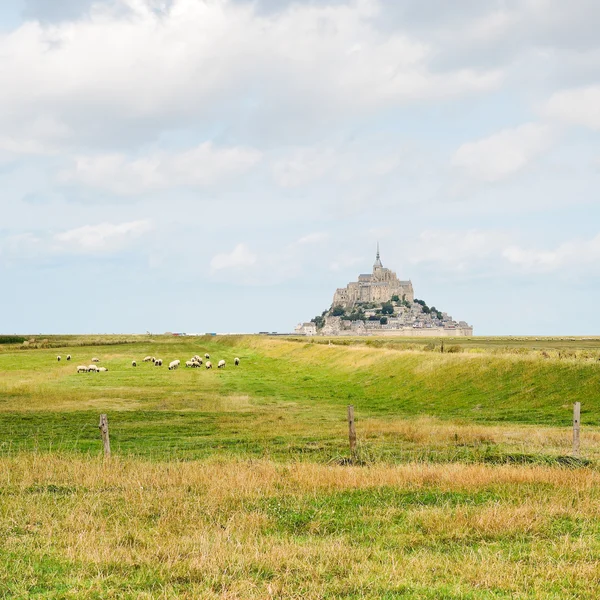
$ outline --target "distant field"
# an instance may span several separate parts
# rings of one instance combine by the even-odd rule
[[[594,598],[599,585],[600,338],[458,338],[442,339],[290,339],[265,337],[49,336],[29,343],[0,343],[0,565],[0,597],[56,598],[267,598]],[[214,365],[223,357],[227,368],[166,370],[169,361],[209,352]],[[582,462],[570,459],[572,404],[582,402]],[[357,464],[348,464],[346,405],[354,404],[359,443]],[[98,426],[99,413],[108,413],[113,458],[103,462]],[[77,364],[89,364],[94,355],[109,372],[76,374]],[[141,362],[145,354],[164,358],[162,369]]]

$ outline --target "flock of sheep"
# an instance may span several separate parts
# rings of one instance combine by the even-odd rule
[[[99,366],[92,364],[88,366],[81,365],[77,367],[77,373],[88,372],[106,372],[109,370],[105,367]],[[200,368],[203,364],[203,360],[199,355],[195,355],[189,360],[185,362],[185,366],[189,368]],[[162,359],[150,356],[146,356],[142,362],[152,362],[155,366],[160,367],[164,364]],[[177,359],[170,362],[168,368],[170,370],[175,370],[180,366],[181,361]],[[213,366],[210,360],[210,356],[207,352],[205,355],[206,362],[204,365],[206,369],[212,369]],[[220,359],[217,365],[217,369],[225,368],[226,364],[226,360]],[[240,360],[237,356],[234,360],[235,367],[240,364]],[[91,363],[97,363],[101,360],[95,357],[91,359]],[[137,360],[132,360],[132,367],[137,367]],[[66,358],[67,362],[71,360],[70,353]],[[61,362],[61,357],[59,354],[56,361]]]

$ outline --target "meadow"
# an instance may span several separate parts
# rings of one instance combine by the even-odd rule
[[[0,598],[596,598],[600,589],[600,338],[468,338],[443,341],[418,339],[320,340],[264,337],[52,336],[25,343],[0,343]],[[141,361],[146,355],[183,360],[206,352],[229,363],[223,370],[157,368]],[[571,456],[572,406],[578,400],[582,405],[581,458]],[[355,406],[358,453],[350,460],[346,418],[346,405]],[[100,413],[108,414],[112,456],[104,459],[98,424]],[[77,364],[88,364],[94,355],[109,372],[76,374]]]

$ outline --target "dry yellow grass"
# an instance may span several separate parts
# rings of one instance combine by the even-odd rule
[[[112,592],[113,597],[135,597],[115,594],[120,578],[135,580],[134,573],[144,569],[155,583],[151,590],[137,589],[137,597],[175,598],[356,597],[374,598],[404,590],[407,597],[482,597],[552,598],[565,597],[592,597],[600,571],[596,559],[599,548],[595,524],[600,516],[600,474],[588,469],[570,470],[537,466],[429,465],[376,466],[368,468],[299,464],[277,464],[266,461],[217,461],[161,464],[115,459],[106,461],[31,454],[0,460],[0,510],[1,546],[5,555],[48,556],[54,559],[78,592],[68,597],[96,597],[91,593]],[[294,516],[315,505],[306,524],[296,532]],[[346,514],[335,515],[339,500],[348,497],[358,504],[348,505]],[[391,490],[400,501],[377,502],[381,490]],[[10,589],[26,589],[26,577]],[[10,568],[0,571],[7,585]],[[564,523],[579,525],[560,530]]]

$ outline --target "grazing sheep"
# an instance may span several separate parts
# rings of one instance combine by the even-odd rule
[[[71,360],[71,355],[69,355],[71,354],[67,355],[66,360],[69,361]]]
[[[108,370],[108,368],[104,367],[98,367],[97,370],[97,372],[107,372]]]
[[[87,371],[90,372],[96,372],[98,371],[98,367],[95,365],[90,365],[87,367]]]
[[[221,359],[218,363],[218,369],[225,368],[226,363],[225,360]]]
[[[100,359],[96,357],[95,357],[90,360],[93,362],[100,362]]]
[[[154,366],[158,366],[158,367],[162,366],[163,361],[161,360],[163,359],[155,359],[154,364]]]
[[[205,366],[207,370],[208,369],[212,369],[212,363],[209,361],[207,361]]]
[[[237,356],[234,360],[235,367],[236,366],[238,366],[240,362],[240,360]]]
[[[154,363],[156,363],[156,359],[157,360],[155,357],[151,357],[151,361]]]
[[[143,360],[143,362],[151,362],[153,360],[151,356],[146,356]]]
[[[191,360],[187,360],[189,361],[186,361],[185,366],[187,368],[193,368],[195,364],[195,361]]]
[[[180,360],[175,360],[170,363],[168,368],[169,370],[173,370],[177,369],[180,365]]]
[[[206,352],[205,357],[207,360],[210,359],[210,355],[207,353]]]
[[[132,367],[136,367],[137,365],[137,363],[134,359],[132,362]]]
[[[77,373],[86,372],[88,372],[88,367],[83,365],[81,365],[77,367]]]
[[[57,361],[60,362],[61,360],[61,356],[59,356],[61,355],[57,356]]]

